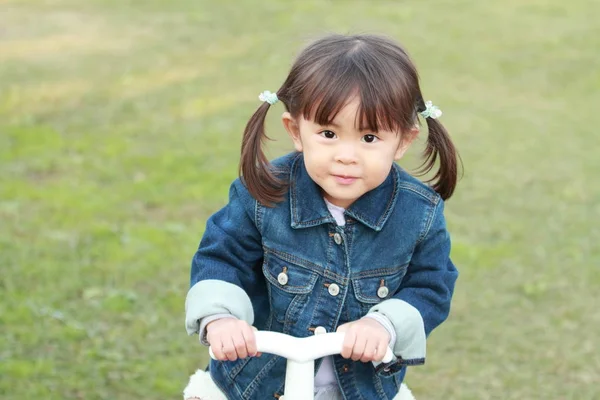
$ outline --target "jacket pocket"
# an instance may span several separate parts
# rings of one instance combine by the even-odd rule
[[[376,304],[393,297],[397,292],[406,273],[408,264],[400,267],[384,268],[368,271],[364,271],[358,274],[352,279],[352,283],[356,299],[359,304],[362,315],[366,314],[371,307]]]
[[[271,315],[280,323],[284,324],[284,331],[286,330],[286,326],[294,323],[298,316],[303,310],[318,278],[318,274],[312,270],[293,261],[295,257],[282,253],[277,253],[267,250],[265,253],[263,265],[263,272],[268,283],[271,311]]]

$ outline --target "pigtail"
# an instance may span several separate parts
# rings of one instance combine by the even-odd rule
[[[266,116],[271,104],[267,102],[263,102],[247,123],[242,139],[241,156],[239,171],[240,176],[251,195],[260,203],[264,205],[269,206],[282,200],[285,189],[281,181],[272,173],[269,162],[262,149],[264,140],[268,138],[265,133],[264,125]]]
[[[443,125],[436,119],[430,117],[426,119],[429,133],[425,149],[423,153],[424,162],[419,169],[418,172],[423,175],[431,171],[439,157],[439,168],[435,175],[427,182],[431,182],[434,190],[445,200],[451,197],[457,184],[458,168],[459,157],[456,149]]]

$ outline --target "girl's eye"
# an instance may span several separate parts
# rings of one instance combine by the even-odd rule
[[[380,139],[376,136],[372,134],[368,134],[364,136],[363,137],[363,141],[367,143],[371,143],[375,142]]]
[[[337,136],[336,135],[334,132],[327,130],[320,132],[320,135],[328,139],[333,139]]]

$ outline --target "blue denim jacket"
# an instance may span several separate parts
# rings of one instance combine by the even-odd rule
[[[298,337],[312,336],[315,327],[321,326],[331,333],[341,324],[359,319],[370,312],[379,312],[389,318],[396,331],[397,339],[393,349],[397,359],[392,363],[375,368],[373,364],[357,362],[334,355],[335,372],[345,399],[392,399],[398,391],[408,365],[423,364],[425,357],[425,337],[448,316],[457,271],[449,258],[450,242],[443,214],[443,202],[439,195],[395,164],[383,184],[356,200],[345,212],[346,226],[338,226],[326,206],[319,187],[311,180],[305,168],[302,153],[293,153],[272,162],[275,172],[290,183],[288,195],[274,207],[264,207],[252,198],[239,179],[231,185],[229,204],[209,218],[203,238],[192,262],[191,287],[186,300],[186,327],[189,334],[197,333],[200,319],[215,314],[228,313],[247,321],[259,329],[281,332]],[[283,393],[286,360],[268,353],[258,357],[223,362],[211,360],[210,369],[212,378],[229,399],[267,399]]]

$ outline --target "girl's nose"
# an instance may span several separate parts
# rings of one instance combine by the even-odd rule
[[[357,162],[357,156],[355,146],[348,144],[340,144],[336,152],[335,161],[345,164],[352,164]]]

